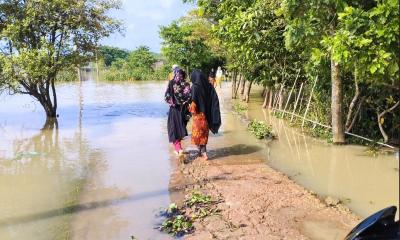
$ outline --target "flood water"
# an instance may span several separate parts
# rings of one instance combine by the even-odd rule
[[[288,121],[271,116],[267,110],[261,108],[262,102],[259,92],[254,91],[248,110],[245,114],[247,119],[255,119],[264,121],[271,125],[278,139],[267,144],[267,164],[280,171],[286,173],[289,177],[308,189],[314,191],[323,198],[330,196],[338,199],[361,217],[366,217],[379,210],[392,205],[399,207],[399,165],[398,152],[385,153],[373,156],[366,153],[367,147],[356,145],[335,146],[323,140],[314,138],[302,133],[301,129],[290,127]],[[398,210],[397,219],[399,214]]]
[[[167,106],[163,102],[165,83],[108,83],[91,80],[80,83],[67,83],[58,85],[59,107],[59,126],[41,131],[45,120],[41,106],[28,96],[0,94],[0,239],[41,239],[129,239],[131,235],[141,239],[170,239],[153,227],[161,221],[156,216],[159,210],[169,204],[173,193],[168,190],[174,158],[167,140],[166,123]],[[237,117],[231,114],[228,102],[221,99],[223,123],[221,133],[210,138],[210,157],[216,154],[228,164],[233,163],[252,164],[252,154],[265,155],[264,162],[285,173],[304,186],[322,195],[329,195],[346,200],[351,209],[363,217],[385,206],[398,204],[399,193],[397,159],[394,155],[371,157],[364,154],[362,146],[333,146],[303,135],[298,130],[288,127],[284,121],[269,117],[267,113],[260,110],[259,100],[253,101],[247,114],[249,118],[263,119],[272,124],[279,139],[267,145],[263,142],[258,142],[246,132],[245,127]]]
[[[163,102],[164,83],[133,84],[129,83],[97,83],[93,81],[85,81],[81,83],[66,83],[58,86],[59,106],[59,127],[41,131],[44,121],[42,108],[28,96],[0,96],[0,240],[17,239],[129,239],[133,235],[141,239],[168,239],[168,236],[161,234],[154,228],[159,221],[155,216],[162,207],[167,207],[170,201],[168,188],[170,169],[170,155],[166,132],[166,114],[168,109]]]

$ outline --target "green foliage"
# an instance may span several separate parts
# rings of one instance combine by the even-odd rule
[[[381,146],[376,143],[372,142],[374,143],[371,143],[367,145],[367,149],[365,150],[365,154],[366,153],[371,156],[376,157],[378,156],[381,151]]]
[[[146,70],[151,69],[152,66],[156,61],[154,54],[152,54],[147,46],[139,46],[133,51],[129,54],[127,63],[127,67],[132,70],[139,69],[141,69]]]
[[[193,192],[189,198],[187,200],[186,198],[185,204],[190,207],[197,205],[206,205],[212,203],[212,199],[211,196],[205,195],[199,192]]]
[[[330,130],[326,128],[319,126],[315,126],[311,128],[309,128],[309,132],[311,133],[311,136],[318,138],[326,139],[328,142],[332,142],[332,134]]]
[[[140,46],[130,53],[126,59],[118,59],[113,62],[110,68],[105,71],[105,79],[109,81],[124,81],[131,80],[129,81],[139,80],[166,80],[169,72],[169,70],[167,66],[154,70],[153,67],[157,60],[155,54],[150,51],[148,47],[144,46]]]
[[[233,109],[236,113],[240,113],[239,114],[247,110],[248,108],[247,106],[239,102],[237,102],[233,105]]]
[[[217,212],[217,209],[212,205],[216,203],[212,199],[212,197],[199,192],[194,192],[185,197],[184,206],[178,207],[176,203],[171,203],[168,208],[161,214],[166,217],[166,218],[160,226],[160,230],[179,237],[194,231],[193,222],[196,221],[201,220],[208,216]]]
[[[254,135],[257,139],[272,138],[274,137],[274,135],[272,131],[272,127],[268,125],[262,121],[258,121],[254,119],[254,120],[251,121],[248,126],[248,131]]]
[[[166,218],[163,222],[159,228],[160,230],[172,235],[177,236],[181,236],[188,233],[192,232],[194,230],[193,226],[193,222],[191,218],[187,216],[185,216],[185,213],[184,209],[179,208],[175,203],[171,203],[167,209],[163,212],[162,211],[162,215],[166,217]]]
[[[76,68],[70,67],[62,70],[57,73],[56,80],[59,82],[69,82],[76,81],[78,80],[78,76]]]
[[[219,211],[215,206],[216,202],[211,196],[203,194],[204,193],[198,192],[193,192],[188,196],[186,196],[186,199],[184,203],[186,207],[190,208],[191,219],[192,217],[193,221],[195,221],[200,220],[200,221],[207,217],[218,213]]]
[[[48,117],[56,117],[57,101],[55,86],[55,81],[59,72],[74,66],[82,65],[94,57],[96,48],[100,39],[119,29],[119,22],[105,14],[110,10],[120,7],[117,1],[109,0],[84,0],[80,1],[52,0],[23,1],[19,0],[5,0],[0,2],[0,37],[1,41],[0,48],[0,88],[6,88],[18,93],[29,94],[38,100],[43,107]]]
[[[309,83],[309,79],[319,78],[313,93],[312,103],[308,113],[308,117],[330,126],[332,119],[345,118],[350,111],[350,103],[354,100],[353,112],[348,116],[351,121],[354,117],[354,124],[351,131],[378,140],[381,134],[377,122],[376,116],[395,105],[400,99],[400,90],[399,65],[400,51],[398,43],[399,35],[399,21],[398,0],[369,0],[365,1],[327,0],[296,1],[290,0],[279,1],[273,0],[237,0],[227,1],[200,0],[187,2],[196,2],[198,7],[196,11],[212,23],[212,35],[221,43],[229,70],[236,71],[249,80],[269,87],[283,84],[287,87],[292,85],[300,68],[297,90],[300,82]],[[343,85],[343,104],[332,101],[331,59],[339,68],[339,77],[334,78]],[[400,118],[399,111],[390,111],[384,118],[383,128],[394,139],[400,128]],[[332,104],[342,107],[343,116],[338,116],[330,111]],[[310,96],[312,84],[304,84],[303,89],[305,96]],[[355,84],[359,89],[358,98],[353,99],[355,95]],[[300,106],[301,112],[304,113],[304,106]],[[361,108],[355,116],[356,108]],[[325,134],[316,133],[319,137]]]
[[[193,231],[193,224],[190,218],[186,216],[182,215],[176,215],[168,219],[163,222],[160,229],[165,232],[166,232],[175,236],[181,236],[190,232]]]
[[[124,49],[116,48],[118,47],[104,46],[100,46],[98,50],[98,53],[100,58],[104,59],[104,65],[108,67],[112,65],[115,61],[120,60],[118,59],[125,60],[129,55],[129,51]]]
[[[169,26],[160,26],[160,36],[163,40],[162,45],[162,54],[169,60],[167,62],[176,63],[186,70],[201,69],[207,71],[212,68],[215,68],[223,63],[223,59],[218,54],[218,43],[216,43],[214,38],[211,37],[210,32],[210,24],[204,19],[200,17],[194,12],[187,16],[171,23]]]

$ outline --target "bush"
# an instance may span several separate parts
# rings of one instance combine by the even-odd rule
[[[276,136],[272,133],[272,127],[267,125],[267,124],[262,121],[253,120],[249,123],[248,128],[248,129],[257,139],[272,138]]]
[[[77,70],[72,67],[67,68],[57,73],[56,80],[61,82],[65,82],[78,81],[78,77]]]

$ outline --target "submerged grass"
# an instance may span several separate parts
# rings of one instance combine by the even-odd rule
[[[234,112],[238,113],[239,114],[243,113],[244,111],[248,110],[248,107],[245,105],[239,102],[235,102],[237,103],[234,103],[233,108]]]
[[[251,121],[248,126],[248,131],[254,135],[257,139],[272,138],[276,137],[275,136],[272,131],[272,127],[266,124],[265,122],[256,120],[255,119]]]
[[[371,156],[375,157],[379,155],[382,151],[382,147],[378,144],[374,142],[367,144],[367,150],[366,148],[365,153]]]

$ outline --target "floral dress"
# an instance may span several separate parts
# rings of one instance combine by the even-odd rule
[[[165,93],[165,101],[169,104],[170,108],[168,114],[168,120],[167,124],[169,141],[172,142],[179,141],[189,134],[187,134],[186,126],[189,119],[187,111],[187,107],[189,102],[191,98],[190,84],[184,81],[179,81],[171,80]]]
[[[189,110],[192,114],[192,121],[193,119],[192,126],[192,134],[191,143],[199,146],[200,145],[207,145],[208,141],[209,131],[209,129],[206,117],[204,113],[200,112],[198,112],[195,102],[192,102],[189,108]]]

